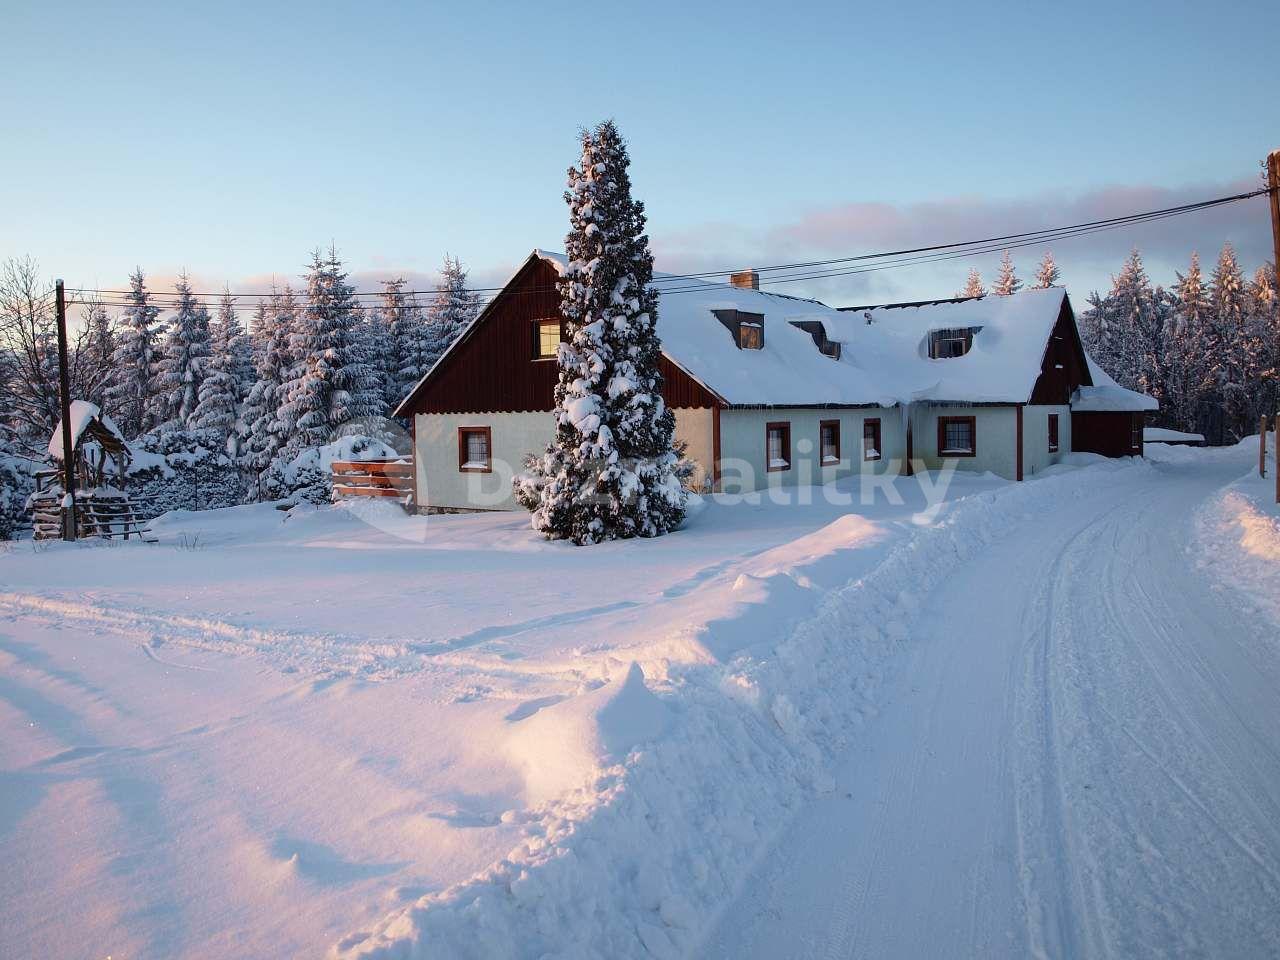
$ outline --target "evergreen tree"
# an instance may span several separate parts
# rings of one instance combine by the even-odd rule
[[[1015,269],[1007,250],[1002,256],[997,281],[993,286],[992,291],[995,295],[1004,296],[1012,295],[1020,290],[1023,282],[1016,276]]]
[[[1274,264],[1266,263],[1258,268],[1249,289],[1249,303],[1250,321],[1254,336],[1260,345],[1258,381],[1260,385],[1258,390],[1259,412],[1271,417],[1280,414],[1280,287],[1278,283]]]
[[[547,537],[585,544],[614,538],[659,536],[675,528],[684,517],[685,496],[677,476],[677,457],[673,450],[674,414],[664,405],[659,362],[661,347],[656,330],[657,292],[651,285],[652,265],[642,204],[632,198],[626,145],[611,120],[582,133],[581,166],[569,169],[570,232],[566,238],[567,268],[558,285],[570,340],[559,349],[555,436],[542,458],[529,458],[526,474],[516,478],[514,488],[518,500],[532,512],[532,526]]]
[[[192,429],[216,431],[224,440],[227,452],[234,456],[238,453],[237,410],[247,388],[243,368],[245,335],[236,315],[229,291],[221,298],[218,315],[211,331],[211,350],[199,390],[197,407],[194,412],[191,425]]]
[[[206,306],[193,295],[188,278],[184,273],[176,282],[177,306],[174,316],[170,319],[168,335],[163,346],[159,383],[162,392],[167,398],[166,416],[161,419],[165,429],[192,429],[206,365],[211,352],[209,313]]]
[[[414,381],[423,376],[478,314],[480,309],[479,297],[467,288],[467,272],[458,258],[446,255],[441,273],[441,280],[437,285],[437,293],[428,311],[427,330],[427,344],[424,356],[417,357],[415,365],[420,371]]]
[[[1178,429],[1192,430],[1197,428],[1202,414],[1202,406],[1215,390],[1217,385],[1208,361],[1219,354],[1214,326],[1211,321],[1211,310],[1202,276],[1198,254],[1193,252],[1187,274],[1178,273],[1173,295],[1173,310],[1165,329],[1166,398],[1164,414],[1166,420]]]
[[[289,439],[289,426],[281,414],[293,360],[290,350],[290,341],[298,310],[295,295],[287,284],[282,292],[273,294],[269,306],[262,305],[255,316],[255,331],[264,342],[257,359],[256,380],[247,395],[241,415],[246,434],[240,452],[240,463],[243,470],[256,476],[264,473]]]
[[[1058,285],[1060,278],[1060,274],[1055,262],[1051,251],[1047,251],[1041,261],[1037,270],[1033,289],[1042,289]]]
[[[983,285],[979,271],[975,268],[971,268],[964,286],[957,294],[957,297],[980,297],[986,295],[986,291]]]
[[[367,344],[361,342],[358,311],[350,284],[334,249],[326,259],[316,250],[308,278],[307,301],[292,339],[291,349],[297,359],[281,415],[290,426],[290,452],[331,442],[352,421],[380,418],[385,410],[375,370],[369,362]]]
[[[110,415],[113,411],[112,394],[116,380],[114,358],[117,346],[115,330],[103,304],[95,301],[86,305],[84,312],[86,336],[82,344],[83,362],[77,365],[83,370],[84,383],[82,388],[85,398]]]
[[[1231,244],[1227,242],[1222,249],[1210,283],[1209,295],[1223,361],[1218,377],[1224,413],[1227,419],[1227,428],[1237,438],[1249,432],[1255,401],[1253,390],[1261,369],[1262,345],[1256,338],[1249,322],[1249,304],[1243,276]]]
[[[1160,313],[1157,309],[1155,294],[1138,251],[1134,249],[1113,281],[1112,290],[1104,301],[1092,301],[1084,331],[1089,349],[1096,362],[1123,386],[1139,390],[1160,389],[1160,371],[1158,361],[1161,351]]]
[[[128,437],[135,437],[157,425],[156,402],[161,395],[158,382],[160,357],[156,324],[160,310],[151,304],[142,271],[139,267],[130,278],[131,290],[128,296],[128,305],[121,317],[113,360],[115,375],[107,394],[118,425]]]

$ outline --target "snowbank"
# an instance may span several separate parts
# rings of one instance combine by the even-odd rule
[[[570,789],[529,812],[525,839],[501,861],[471,880],[425,896],[379,924],[344,938],[334,952],[342,957],[678,957],[692,952],[778,829],[804,800],[832,787],[828,769],[875,707],[880,683],[900,664],[902,644],[911,638],[917,596],[1026,517],[1086,496],[1121,473],[1152,471],[1141,459],[1100,463],[965,498],[939,523],[902,527],[873,568],[827,593],[815,613],[784,628],[770,613],[779,606],[794,608],[810,572],[821,570],[829,552],[788,562],[784,547],[738,578],[720,621],[702,625],[701,636],[716,638],[702,662],[669,664],[665,682],[649,692],[636,666],[623,667],[608,687],[540,709],[512,739],[511,747],[531,771],[530,790],[540,798]],[[878,535],[849,518],[818,536],[832,547]]]
[[[1268,633],[1274,636],[1280,629],[1280,505],[1275,502],[1277,464],[1274,451],[1268,451],[1267,478],[1259,478],[1256,468],[1227,487],[1203,508],[1197,518],[1198,550],[1202,569],[1241,603],[1253,608],[1270,621]],[[1247,449],[1256,461],[1258,437],[1246,437],[1236,447],[1218,448],[1223,452]],[[1218,451],[1195,451],[1204,456]],[[1186,448],[1169,447],[1169,451],[1181,451]]]

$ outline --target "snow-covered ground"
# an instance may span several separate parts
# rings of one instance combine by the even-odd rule
[[[776,956],[1202,953],[1231,956],[1280,950],[1280,748],[1277,518],[1259,483],[1239,482],[1255,452],[1150,447],[1150,462],[1089,460],[1020,485],[958,474],[935,515],[915,480],[897,482],[903,503],[842,504],[704,503],[681,532],[658,540],[579,548],[537,540],[521,515],[404,518],[393,508],[243,508],[162,517],[159,546],[15,545],[0,556],[0,858],[0,956],[260,957],[265,956]]]

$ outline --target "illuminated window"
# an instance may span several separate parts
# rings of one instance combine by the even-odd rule
[[[536,359],[551,359],[557,356],[558,345],[561,341],[561,326],[559,320],[539,320],[537,326]]]

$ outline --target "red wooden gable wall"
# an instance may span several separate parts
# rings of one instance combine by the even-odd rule
[[[1080,385],[1091,385],[1080,337],[1068,300],[1064,297],[1061,309],[1047,345],[1040,374],[1033,389],[1030,403],[1064,405],[1069,403],[1072,392]]]
[[[410,398],[405,414],[549,411],[555,406],[553,396],[558,370],[554,359],[534,360],[538,320],[560,319],[559,295],[555,287],[558,276],[554,268],[544,260],[532,258],[488,308],[482,318]],[[663,356],[659,365],[664,378],[664,399],[670,408],[719,406],[717,398]]]

